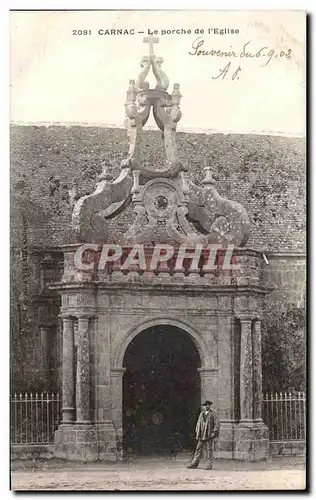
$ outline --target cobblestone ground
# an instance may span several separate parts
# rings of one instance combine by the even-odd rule
[[[214,464],[214,471],[206,471],[203,463],[198,470],[186,470],[187,460],[146,459],[117,464],[94,464],[76,465],[64,462],[52,461],[33,464],[16,464],[12,467],[19,470],[12,470],[11,477],[12,489],[17,490],[131,490],[203,490],[207,491],[214,490],[301,490],[305,489],[305,470],[302,460],[274,460],[268,463],[252,464],[241,464],[218,460]]]

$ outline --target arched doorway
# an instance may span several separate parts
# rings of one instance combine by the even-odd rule
[[[123,379],[123,433],[124,451],[131,451],[143,454],[165,452],[174,452],[193,448],[195,441],[194,434],[196,418],[200,408],[200,378],[198,370],[201,363],[199,354],[191,337],[187,332],[177,327],[169,325],[157,325],[140,332],[129,344],[124,355],[123,364],[125,371]]]

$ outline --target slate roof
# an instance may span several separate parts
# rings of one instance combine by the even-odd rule
[[[305,252],[305,191],[306,187],[305,140],[301,138],[287,138],[278,136],[221,134],[208,135],[204,134],[177,133],[178,156],[188,164],[190,174],[198,183],[204,176],[203,167],[206,161],[212,165],[213,175],[217,182],[217,189],[221,195],[242,203],[247,210],[253,223],[250,237],[247,246],[260,250],[279,252]],[[18,236],[20,210],[17,205],[15,195],[24,190],[32,203],[31,212],[38,217],[30,220],[30,243],[35,246],[57,246],[74,241],[70,223],[71,213],[68,201],[68,192],[73,180],[77,180],[80,194],[86,194],[95,189],[97,175],[101,172],[100,162],[105,159],[111,164],[111,173],[115,176],[119,174],[121,160],[127,155],[128,142],[125,130],[111,128],[72,126],[25,126],[11,125],[11,183],[12,203],[11,220]],[[159,168],[163,166],[161,135],[159,131],[144,131],[142,158],[151,167]],[[113,222],[116,232],[125,231],[131,223],[133,212],[131,207]]]

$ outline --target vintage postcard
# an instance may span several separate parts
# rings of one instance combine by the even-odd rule
[[[12,490],[187,490],[305,490],[306,433],[306,269],[305,206],[306,174],[305,135],[306,13],[302,11],[180,11],[101,10],[67,11],[24,11],[10,12],[11,162],[11,373],[10,406],[11,480]]]

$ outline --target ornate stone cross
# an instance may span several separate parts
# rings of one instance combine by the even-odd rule
[[[149,35],[148,37],[144,37],[143,39],[143,43],[148,43],[149,45],[149,54],[150,60],[154,54],[153,48],[155,43],[159,43],[159,38],[157,37],[152,36],[154,35]]]

